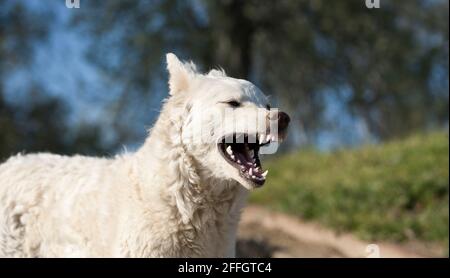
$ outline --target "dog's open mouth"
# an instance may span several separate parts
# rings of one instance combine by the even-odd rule
[[[262,186],[265,182],[268,171],[263,171],[259,157],[259,151],[260,147],[271,143],[271,136],[262,135],[236,134],[231,134],[222,138],[218,143],[219,151],[225,159],[226,161],[239,170],[240,175],[245,179],[253,183],[257,187]]]

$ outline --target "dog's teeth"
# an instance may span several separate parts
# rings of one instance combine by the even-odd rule
[[[252,175],[251,177],[254,179],[256,179],[256,176]]]
[[[226,149],[226,152],[230,155],[234,154],[233,153],[231,147],[232,146],[228,146]]]
[[[231,154],[231,156],[230,154],[231,159],[235,160],[235,156]]]
[[[276,140],[276,139],[275,135],[272,135],[271,137],[271,141],[275,142]]]
[[[240,164],[241,164],[241,161],[238,159],[237,158],[237,163]]]
[[[264,178],[267,176],[268,172],[268,170],[267,170],[261,174]]]
[[[253,168],[250,168],[249,171],[249,175],[252,175],[253,173]]]
[[[260,169],[258,168],[260,167],[255,167],[255,172],[258,173]]]

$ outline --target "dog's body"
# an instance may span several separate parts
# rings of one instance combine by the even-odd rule
[[[202,75],[197,74],[193,66],[179,62],[174,55],[168,55],[168,68],[171,76],[169,80],[171,95],[166,102],[158,119],[145,143],[136,153],[120,155],[113,159],[106,159],[77,156],[69,157],[47,154],[17,155],[0,166],[0,257],[233,257],[235,253],[235,236],[241,210],[245,204],[248,189],[253,187],[252,179],[246,180],[230,164],[219,160],[216,144],[186,144],[183,140],[193,122],[191,115],[204,108],[195,103],[199,99],[203,105],[210,107],[212,103],[221,103],[209,96],[212,102],[191,92],[218,87],[240,92],[228,93],[226,89],[213,97],[218,97],[222,94],[238,96],[245,94],[254,107],[264,107],[265,97],[258,91],[245,91],[244,88],[256,90],[247,82],[231,79],[218,72]],[[219,132],[216,128],[209,133]]]
[[[0,189],[1,202],[0,231],[0,255],[12,257],[74,257],[194,257],[198,256],[219,257],[234,256],[234,237],[240,210],[244,204],[246,189],[230,184],[215,192],[213,187],[205,187],[202,192],[185,192],[186,187],[176,185],[173,180],[176,174],[172,173],[170,151],[154,153],[146,147],[152,141],[151,136],[145,146],[134,155],[129,155],[112,159],[100,159],[76,156],[72,158],[54,155],[42,154],[14,157],[0,167],[0,179],[2,183]],[[199,202],[188,223],[183,223],[176,202]],[[196,200],[177,200],[176,194]],[[149,159],[146,152],[153,153]],[[157,125],[153,132],[157,132]]]

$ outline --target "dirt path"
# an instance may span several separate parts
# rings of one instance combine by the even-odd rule
[[[315,224],[310,223],[306,223],[296,218],[255,206],[248,206],[244,212],[238,234],[238,240],[237,257],[244,257],[355,257],[436,257],[444,252],[435,246],[427,246],[421,243],[410,243],[403,245],[394,244],[382,242],[365,242],[350,234],[337,234],[330,230]]]

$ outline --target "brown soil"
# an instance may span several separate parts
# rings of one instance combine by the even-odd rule
[[[438,257],[445,253],[441,247],[417,242],[411,242],[403,244],[398,244],[383,242],[366,242],[361,240],[350,234],[338,234],[333,231],[312,223],[306,223],[297,218],[268,210],[257,206],[249,206],[244,211],[238,233],[237,257],[295,257],[306,258],[314,257],[316,258],[351,257]]]

